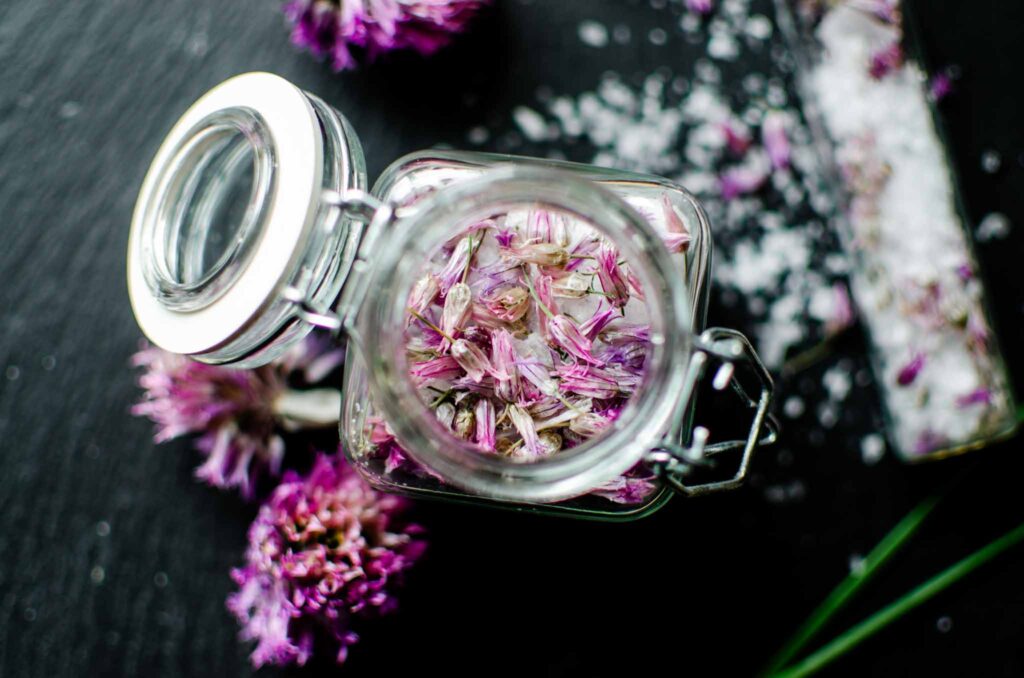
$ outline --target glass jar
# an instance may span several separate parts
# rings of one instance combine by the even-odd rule
[[[728,329],[704,330],[711,254],[709,226],[700,204],[685,190],[660,178],[569,163],[476,153],[425,151],[394,162],[369,192],[360,143],[343,115],[274,74],[250,73],[228,80],[206,94],[181,117],[157,153],[141,189],[133,219],[128,252],[129,295],[140,327],[154,344],[205,362],[249,368],[269,361],[319,326],[348,342],[340,430],[346,455],[370,483],[388,491],[611,519],[637,518],[661,506],[674,490],[691,495],[734,487],[743,481],[754,449],[775,439],[775,426],[769,414],[772,381],[744,337]],[[411,379],[408,335],[410,295],[430,258],[458,238],[469,239],[468,259],[474,256],[472,233],[486,239],[490,223],[540,211],[594,233],[593,242],[612,243],[625,262],[646,315],[641,375],[618,414],[601,434],[525,464],[502,454],[482,454],[479,446],[453,434]],[[691,426],[697,386],[705,372],[714,375],[710,386],[720,391],[731,385],[752,420],[742,439],[710,443],[707,428]],[[669,231],[681,245],[674,254],[662,242]],[[576,410],[557,390],[549,394]],[[540,318],[541,299],[531,286]]]

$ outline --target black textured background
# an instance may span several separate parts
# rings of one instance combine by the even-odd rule
[[[137,393],[127,361],[139,337],[126,300],[123,269],[128,220],[138,184],[164,132],[190,102],[218,81],[247,70],[273,70],[343,109],[364,140],[371,178],[402,153],[442,142],[462,146],[466,128],[508,118],[509,110],[555,79],[565,90],[590,88],[604,69],[644,71],[656,63],[650,43],[606,53],[584,50],[575,33],[579,20],[597,15],[648,27],[658,16],[647,3],[504,1],[455,47],[429,62],[405,58],[338,77],[291,49],[276,2],[248,0],[8,2],[0,10],[0,676],[246,676],[248,649],[235,641],[237,627],[224,608],[229,568],[239,563],[253,508],[191,480],[196,456],[185,442],[154,448],[149,423],[126,414]],[[430,555],[408,583],[398,615],[370,626],[342,672],[351,676],[434,671],[455,675],[637,675],[661,669],[692,674],[752,674],[847,570],[850,554],[866,552],[916,500],[955,476],[965,477],[922,533],[835,625],[837,631],[1024,518],[1019,485],[1022,466],[1016,441],[958,460],[908,469],[888,457],[868,468],[850,442],[827,438],[823,445],[795,447],[792,467],[780,468],[769,455],[758,460],[753,486],[727,496],[673,504],[648,520],[620,526],[526,517],[463,507],[420,504],[419,517],[433,533]],[[996,0],[916,1],[926,53],[933,64],[960,64],[959,93],[943,105],[969,206],[976,217],[995,209],[1024,224],[1024,127],[1019,120],[1024,5]],[[1024,671],[1024,549],[1010,553],[889,628],[829,670],[850,675],[1021,675]],[[1015,225],[1009,237],[981,247],[1004,342],[1018,385],[1022,384],[1022,226]],[[800,502],[769,503],[763,495],[764,477],[801,477],[807,492]],[[995,176],[981,172],[978,158],[986,148],[1001,152],[1004,168]],[[947,634],[935,627],[941,615],[953,620]]]

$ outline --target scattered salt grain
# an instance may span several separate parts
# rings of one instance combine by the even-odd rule
[[[950,632],[953,625],[951,617],[947,616],[942,616],[937,619],[936,624],[936,628],[939,632],[944,634]]]
[[[864,574],[866,567],[866,558],[859,554],[851,554],[849,558],[848,565],[850,573],[858,576]]]
[[[785,401],[783,405],[783,411],[786,417],[793,419],[800,417],[805,412],[805,405],[803,400],[798,396],[790,396]]]
[[[75,101],[68,101],[61,105],[58,113],[61,118],[65,120],[75,118],[80,114],[82,107],[80,103]]]
[[[15,365],[9,365],[5,370],[5,377],[10,381],[14,381],[18,379],[20,375],[20,368]]]
[[[105,537],[109,535],[111,531],[110,524],[106,521],[101,521],[96,524],[95,529],[97,536],[101,537]]]
[[[490,137],[490,132],[485,126],[477,126],[470,129],[467,133],[467,140],[474,145],[481,145],[487,142]]]
[[[543,140],[547,135],[547,124],[544,118],[538,113],[532,109],[524,106],[517,106],[512,112],[513,117],[520,130],[527,139],[535,142]]]
[[[648,39],[653,45],[660,46],[667,44],[668,34],[664,29],[658,28],[653,28],[648,35]]]
[[[602,24],[596,21],[590,20],[585,20],[578,25],[578,38],[585,44],[597,48],[605,47],[608,43],[609,38],[607,28]]]
[[[997,212],[993,212],[986,215],[981,221],[975,231],[975,236],[978,242],[987,242],[992,240],[1005,238],[1009,234],[1011,222],[1005,214]]]
[[[885,450],[885,444],[884,439],[880,434],[875,433],[865,436],[861,441],[860,446],[861,456],[863,463],[870,466],[875,464],[883,457]]]
[[[97,585],[102,584],[105,579],[105,569],[101,566],[97,565],[92,568],[90,572],[90,579],[92,583]]]
[[[998,172],[1002,165],[1001,155],[997,151],[991,150],[987,150],[982,153],[980,165],[983,171],[990,174],[994,174]]]

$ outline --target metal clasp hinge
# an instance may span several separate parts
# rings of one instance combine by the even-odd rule
[[[355,257],[350,266],[350,273],[362,274],[367,266],[367,255],[386,225],[394,219],[394,208],[388,203],[381,201],[369,192],[358,189],[350,189],[342,192],[328,188],[321,193],[321,202],[333,209],[328,228],[336,228],[344,217],[360,228],[361,241]],[[345,310],[351,308],[353,299],[362,293],[362,285],[347,285],[332,308],[319,308],[312,302],[310,293],[290,285],[282,289],[282,297],[296,305],[295,312],[298,318],[311,325],[328,331],[336,336],[346,332]]]
[[[688,369],[687,381],[690,397],[695,396],[695,387],[704,374],[709,358],[715,358],[721,362],[712,379],[712,389],[722,391],[730,386],[746,407],[754,410],[747,438],[708,444],[710,432],[701,425],[694,429],[689,445],[679,445],[677,431],[670,432],[655,449],[648,453],[645,462],[658,475],[663,478],[677,491],[690,497],[735,488],[743,483],[747,475],[751,459],[756,448],[774,443],[778,436],[779,424],[769,412],[774,386],[771,376],[745,336],[733,330],[721,328],[711,328],[699,335]],[[717,455],[739,449],[743,450],[739,462],[733,473],[723,479],[693,483],[687,482],[687,477],[698,467],[715,467]],[[756,377],[759,389],[756,398],[751,395],[736,376],[737,364],[749,367]]]

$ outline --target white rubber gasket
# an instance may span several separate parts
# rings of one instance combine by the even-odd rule
[[[243,330],[277,294],[277,290],[299,255],[296,251],[318,208],[323,177],[323,135],[314,110],[302,90],[274,74],[254,72],[235,76],[212,89],[191,106],[173,127],[156,154],[140,190],[131,225],[127,257],[129,298],[140,328],[152,343],[176,354],[202,354],[223,344]],[[252,255],[232,286],[208,306],[192,311],[169,310],[156,296],[143,276],[143,219],[155,209],[165,168],[175,151],[197,125],[217,111],[239,107],[253,110],[263,119],[276,159],[273,187],[268,197],[266,216]]]

